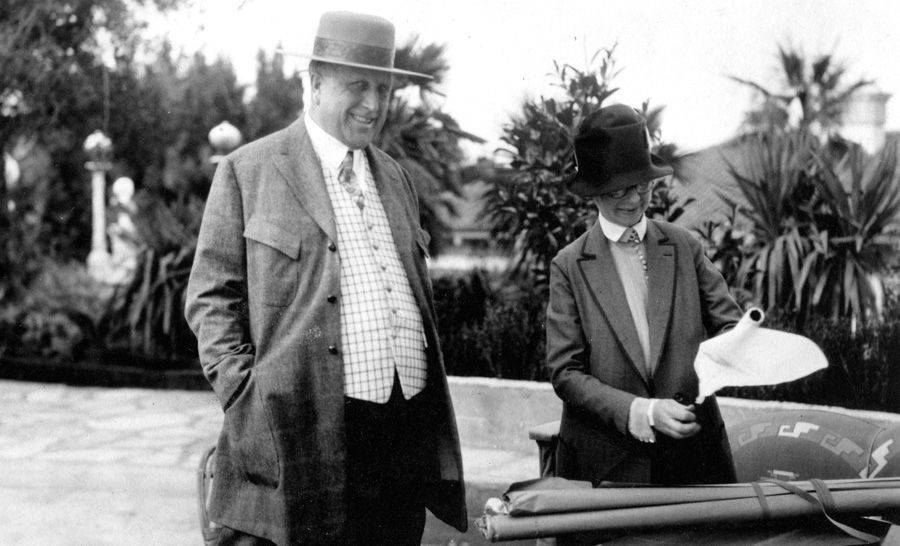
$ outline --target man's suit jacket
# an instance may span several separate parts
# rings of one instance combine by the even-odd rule
[[[551,265],[550,294],[547,316],[547,359],[554,389],[564,403],[560,429],[560,474],[570,478],[648,483],[651,479],[651,460],[673,461],[669,483],[708,483],[734,480],[733,463],[716,401],[712,398],[697,409],[702,431],[690,439],[673,440],[657,432],[657,444],[644,444],[631,437],[627,429],[629,407],[635,397],[672,398],[692,403],[698,394],[698,381],[692,365],[700,342],[734,325],[742,315],[720,274],[702,252],[701,244],[685,230],[667,223],[649,220],[645,241],[648,270],[648,313],[653,376],[649,374],[623,288],[607,241],[599,223],[557,254]]]
[[[238,149],[219,164],[205,209],[187,295],[186,316],[198,339],[202,368],[224,408],[224,424],[219,438],[210,516],[214,521],[283,544],[342,543],[345,524],[345,448],[343,367],[340,351],[340,259],[334,215],[320,166],[301,117],[288,128]],[[431,443],[437,471],[426,504],[436,516],[462,530],[467,526],[459,442],[436,330],[432,290],[425,263],[428,235],[420,226],[417,198],[408,174],[383,152],[370,145],[365,151],[402,263],[421,313],[427,342],[428,384],[425,391],[434,401]]]

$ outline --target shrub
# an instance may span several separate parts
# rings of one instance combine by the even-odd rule
[[[575,170],[574,139],[583,120],[601,107],[617,90],[612,83],[617,73],[613,56],[614,48],[598,50],[585,70],[580,70],[570,65],[555,63],[554,86],[562,90],[561,98],[544,98],[528,101],[504,129],[503,141],[507,148],[499,150],[510,158],[509,170],[499,173],[494,181],[496,188],[489,196],[488,213],[495,222],[494,234],[499,242],[514,248],[519,252],[516,271],[530,273],[538,286],[544,287],[549,280],[549,266],[558,251],[574,240],[593,225],[598,214],[590,199],[583,199],[568,191],[565,182]],[[661,108],[651,108],[646,101],[642,106],[654,150],[678,171],[679,161],[675,145],[661,142],[660,123]],[[681,214],[683,205],[677,204],[669,192],[671,181],[656,185],[648,215],[652,217],[673,220]]]
[[[518,247],[521,251],[517,269],[532,273],[540,285],[547,282],[550,262],[557,252],[585,231],[594,221],[596,214],[590,203],[567,191],[564,183],[567,175],[574,170],[574,136],[583,119],[602,104],[615,90],[610,83],[616,73],[612,49],[599,51],[592,60],[598,65],[583,71],[569,65],[555,63],[555,85],[565,91],[563,99],[545,98],[527,102],[523,107],[521,115],[514,117],[504,130],[503,140],[509,147],[511,173],[496,180],[497,189],[489,196],[489,211],[496,222],[494,231],[500,242]]]
[[[158,196],[141,192],[136,201],[138,213],[135,217],[138,237],[142,244],[134,276],[129,282],[117,288],[101,324],[105,349],[125,350],[143,357],[175,360],[196,358],[196,341],[183,316],[187,284],[194,256],[199,220],[202,215],[202,203],[187,193],[169,204]]]
[[[511,279],[489,279],[484,273],[474,272],[462,277],[443,277],[434,280],[439,333],[448,374],[544,381],[548,380],[545,370],[545,324],[546,295],[523,289]],[[850,318],[835,321],[817,315],[801,324],[796,314],[774,312],[768,314],[765,327],[804,335],[820,345],[829,362],[829,367],[800,380],[775,386],[728,388],[719,391],[721,395],[743,398],[841,406],[856,409],[900,412],[900,372],[896,355],[900,354],[900,318],[893,313],[882,323],[868,322],[854,332]]]
[[[38,357],[53,360],[72,360],[84,353],[86,338],[83,323],[77,322],[72,314],[62,310],[37,306],[26,305],[17,308],[8,307],[0,310],[0,355],[8,357]]]
[[[855,319],[882,318],[884,311],[885,276],[891,264],[888,256],[895,256],[899,239],[896,231],[900,214],[900,169],[897,145],[887,146],[874,156],[869,156],[859,148],[852,148],[836,164],[826,154],[815,155],[820,175],[816,177],[818,204],[813,216],[814,233],[817,237],[816,253],[803,264],[810,272],[809,287],[815,287],[809,302],[820,314],[833,317],[849,316]]]
[[[80,359],[91,346],[97,342],[96,327],[110,292],[108,288],[94,281],[87,273],[82,263],[58,264],[46,260],[40,268],[44,271],[31,282],[19,298],[8,302],[0,310],[0,356],[15,357],[37,357],[59,361]]]
[[[808,321],[802,326],[798,326],[796,316],[782,315],[768,316],[765,327],[802,334],[818,344],[826,355],[830,366],[805,378],[789,383],[774,386],[731,388],[724,389],[720,394],[745,398],[831,405],[859,409],[900,412],[900,369],[897,365],[897,356],[900,352],[900,320],[892,319],[880,323],[870,322],[853,331],[850,319],[832,320],[817,316]]]
[[[490,302],[484,322],[478,332],[480,345],[491,377],[530,380],[547,380],[545,365],[546,356],[544,320],[547,302],[544,298],[531,293],[521,292],[517,298]]]
[[[746,165],[742,167],[728,166],[746,204],[722,196],[732,214],[722,222],[707,222],[699,231],[707,246],[710,258],[719,266],[734,292],[750,294],[750,298],[769,312],[781,310],[793,313],[801,322],[815,315],[834,319],[851,318],[851,328],[869,319],[879,319],[883,316],[885,284],[898,243],[896,219],[900,213],[900,172],[896,146],[889,146],[873,156],[868,156],[860,149],[830,142],[823,145],[811,133],[792,131],[747,137],[744,142],[747,150]]]
[[[499,377],[512,379],[541,380],[546,379],[543,370],[545,357],[544,340],[544,318],[546,299],[540,294],[523,290],[506,278],[490,279],[485,273],[476,271],[462,277],[440,277],[434,280],[435,303],[441,344],[448,375]]]

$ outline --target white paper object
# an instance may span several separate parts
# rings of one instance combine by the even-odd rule
[[[693,365],[699,380],[699,395],[696,403],[701,403],[705,397],[714,394],[718,389],[728,386],[749,386],[778,384],[801,378],[827,366],[827,360],[823,352],[814,342],[803,336],[759,327],[765,316],[761,309],[751,307],[733,329],[701,343]]]

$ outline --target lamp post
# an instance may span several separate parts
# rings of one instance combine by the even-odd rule
[[[96,130],[87,137],[84,143],[84,149],[89,159],[84,165],[91,173],[92,197],[92,246],[87,260],[88,270],[92,277],[99,280],[104,280],[108,269],[110,258],[106,240],[106,210],[105,187],[105,173],[111,169],[110,157],[112,150],[111,140],[100,130]]]
[[[223,121],[211,129],[208,134],[208,139],[215,153],[210,159],[210,162],[215,165],[230,152],[239,146],[242,142],[242,136],[239,130],[227,121]]]

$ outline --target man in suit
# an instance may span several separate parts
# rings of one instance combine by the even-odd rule
[[[394,26],[380,17],[332,11],[321,16],[310,65],[311,103],[309,110],[288,128],[238,149],[219,164],[206,205],[187,297],[186,316],[198,339],[203,369],[224,409],[224,421],[216,452],[216,473],[211,495],[210,518],[224,526],[218,544],[420,544],[426,509],[462,531],[467,525],[459,443],[435,325],[433,295],[425,263],[428,235],[420,226],[417,196],[409,174],[372,143],[385,121],[393,74],[428,77],[394,68]]]
[[[547,328],[548,366],[555,391],[563,402],[558,448],[557,475],[569,479],[666,484],[734,482],[736,476],[724,427],[714,396],[697,405],[698,381],[692,366],[700,342],[735,325],[742,315],[722,277],[705,255],[698,240],[681,227],[645,218],[655,181],[673,172],[651,153],[645,119],[631,107],[612,104],[586,117],[574,142],[578,172],[569,182],[572,192],[594,201],[600,214],[594,227],[559,252],[551,264]]]

